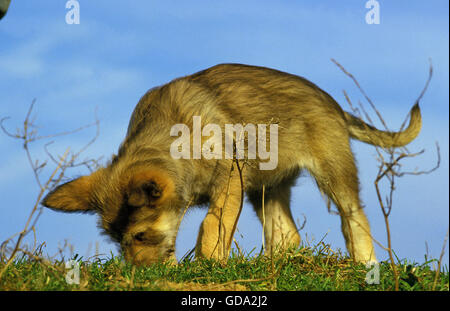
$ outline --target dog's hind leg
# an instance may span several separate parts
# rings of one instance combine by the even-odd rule
[[[359,185],[356,166],[353,157],[348,140],[344,139],[338,141],[333,141],[334,149],[324,148],[321,150],[316,150],[314,165],[308,168],[315,179],[321,191],[327,195],[333,202],[337,208],[341,218],[341,227],[346,242],[346,246],[351,256],[358,262],[367,262],[376,260],[369,223],[361,206],[359,198]]]
[[[253,191],[248,194],[249,199],[253,206],[263,226],[265,246],[265,254],[270,255],[278,251],[283,251],[291,247],[298,247],[300,243],[300,237],[291,213],[290,205],[291,188],[296,175],[291,178],[287,179],[277,186],[265,189],[263,198],[263,190]]]

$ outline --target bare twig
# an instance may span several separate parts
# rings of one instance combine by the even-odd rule
[[[24,121],[22,130],[17,130],[16,134],[13,134],[4,127],[4,121],[9,118],[4,118],[0,120],[0,127],[7,136],[23,141],[23,147],[26,153],[28,161],[32,169],[36,182],[39,187],[39,192],[34,205],[29,215],[23,230],[3,242],[1,248],[1,261],[6,260],[6,264],[0,272],[0,279],[6,270],[13,261],[18,252],[26,254],[31,252],[26,252],[21,248],[21,244],[25,236],[30,232],[34,232],[34,246],[36,242],[35,228],[37,221],[42,213],[42,207],[39,208],[40,202],[46,191],[56,186],[63,180],[65,173],[68,168],[86,163],[90,163],[95,160],[87,160],[78,164],[74,163],[81,153],[90,145],[95,141],[99,133],[99,122],[97,118],[95,123],[84,126],[72,131],[63,132],[52,135],[42,136],[38,136],[36,127],[34,123],[35,117],[31,117],[35,101],[34,99],[29,108]],[[47,144],[45,145],[45,149],[50,159],[54,162],[56,166],[44,184],[41,180],[40,175],[43,168],[47,166],[47,161],[41,162],[37,160],[33,160],[30,150],[29,145],[38,140],[46,139],[75,133],[80,131],[93,125],[97,124],[97,134],[89,143],[76,153],[69,153],[69,147],[65,152],[58,160],[46,150]],[[17,236],[18,236],[10,255],[6,257],[7,244],[13,240]]]
[[[407,148],[403,147],[395,148],[385,148],[375,147],[378,155],[377,160],[380,162],[377,176],[374,182],[378,200],[382,211],[385,223],[387,237],[388,247],[382,247],[388,252],[395,280],[395,289],[399,290],[399,276],[395,265],[391,239],[391,231],[389,221],[389,216],[392,210],[393,194],[395,190],[395,185],[396,177],[401,177],[405,175],[417,175],[428,174],[436,170],[440,165],[440,151],[438,143],[436,143],[437,153],[438,158],[437,163],[432,169],[421,171],[416,170],[412,172],[405,171],[401,171],[402,167],[400,161],[406,158],[416,157],[424,152],[424,150],[414,153],[410,152]],[[336,60],[332,60],[346,75],[350,77],[361,93],[377,115],[386,130],[389,130],[381,114],[360,85],[354,76],[350,73],[340,64]],[[369,115],[366,111],[362,103],[358,101],[359,109],[355,108],[352,104],[350,98],[344,90],[344,95],[352,111],[361,117],[360,111],[362,111],[368,124],[372,126],[374,125]],[[424,95],[432,78],[433,68],[430,59],[430,66],[428,78],[423,89],[414,103],[418,104]],[[379,186],[380,181],[386,178],[389,184],[389,192],[384,201]],[[400,131],[405,127],[408,115],[402,125]],[[383,157],[382,149],[388,155]],[[372,237],[372,239],[381,246],[381,244]],[[399,148],[403,152],[398,152]]]
[[[22,240],[29,231],[29,225],[39,204],[47,186],[58,171],[60,170],[61,166],[65,159],[67,155],[69,150],[67,150],[64,155],[60,163],[55,169],[46,184],[46,187],[42,188],[42,187],[35,204],[31,212],[23,230],[20,232],[19,237],[15,245],[14,249],[2,271],[0,271],[0,279],[15,257],[16,254],[19,249]]]
[[[265,212],[265,186],[263,183],[262,190],[262,219],[263,217],[262,226],[262,243],[264,254],[266,250],[265,241],[265,227],[266,223]]]
[[[339,63],[334,59],[330,60],[337,65],[344,73],[352,79],[354,83],[360,91],[372,108],[375,112],[386,130],[388,130],[388,128],[381,114],[368,96],[362,88],[359,83],[354,76],[350,73]]]
[[[432,290],[434,291],[439,277],[441,266],[442,260],[445,253],[445,250],[449,235],[449,228],[448,228],[445,236],[441,253],[439,258],[438,265],[437,270],[436,268],[435,278],[433,284]]]
[[[239,176],[241,193],[240,198],[240,203],[239,210],[234,223],[233,226],[230,239],[233,239],[234,232],[236,231],[238,222],[243,208],[244,198],[244,188],[243,171],[245,163],[244,161],[242,168],[241,165],[240,167],[239,161],[236,157],[235,161]],[[231,240],[230,242],[229,246],[230,244],[231,246]]]

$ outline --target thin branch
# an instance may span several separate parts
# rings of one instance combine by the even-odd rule
[[[18,251],[23,238],[24,238],[28,231],[28,227],[33,217],[36,210],[39,205],[46,188],[41,188],[41,190],[39,194],[35,204],[31,212],[23,230],[20,232],[19,237],[16,243],[15,247],[6,264],[0,272],[0,280],[3,274],[12,262],[17,252]],[[69,149],[67,149],[62,159],[57,167],[56,167],[48,181],[47,181],[46,185],[47,187],[53,177],[60,169],[64,162],[66,156],[67,156]]]
[[[6,270],[13,261],[18,252],[27,253],[21,248],[21,244],[26,235],[32,231],[34,235],[34,244],[33,249],[36,245],[36,237],[35,226],[44,208],[38,209],[42,198],[47,190],[61,182],[67,169],[74,166],[76,158],[90,145],[95,141],[99,133],[99,122],[97,118],[95,123],[97,126],[97,135],[89,143],[76,153],[69,155],[69,147],[64,154],[57,160],[48,152],[47,148],[48,144],[45,145],[45,149],[50,159],[54,162],[56,166],[50,176],[44,184],[40,181],[40,176],[42,169],[46,167],[48,161],[41,162],[38,160],[33,160],[29,147],[30,143],[43,139],[53,137],[71,134],[79,131],[92,125],[84,126],[72,131],[63,132],[54,135],[42,136],[37,136],[37,130],[34,124],[35,119],[32,115],[33,108],[36,101],[34,99],[28,110],[24,121],[22,130],[17,130],[17,134],[13,134],[4,127],[4,121],[9,118],[4,118],[0,120],[0,127],[7,136],[23,141],[23,147],[27,155],[28,161],[33,171],[34,176],[39,187],[39,193],[22,231],[14,235],[2,243],[1,248],[1,261],[6,260],[7,245],[18,235],[18,236],[10,255],[0,273],[0,279]],[[87,160],[86,163],[94,160]]]
[[[438,266],[436,270],[435,278],[433,284],[432,290],[434,291],[437,284],[437,283],[439,276],[442,260],[445,253],[445,250],[449,235],[449,228],[448,228],[445,236],[442,249],[438,263]]]
[[[377,196],[383,215],[385,223],[387,237],[388,247],[384,249],[388,252],[395,280],[395,290],[399,290],[399,276],[395,264],[391,241],[391,231],[389,221],[389,217],[392,210],[393,196],[395,189],[396,177],[401,177],[405,175],[417,175],[428,174],[436,170],[440,165],[440,151],[439,146],[436,142],[437,150],[437,164],[431,169],[423,171],[405,172],[401,171],[402,167],[400,161],[406,158],[411,158],[422,154],[424,150],[412,154],[406,147],[390,148],[382,148],[375,146],[378,156],[377,160],[381,163],[379,164],[377,176],[374,182]],[[375,112],[386,130],[388,130],[386,123],[372,101],[367,95],[354,76],[350,73],[340,64],[336,60],[332,60],[354,83]],[[347,93],[344,90],[344,96],[351,109],[357,116],[361,118],[361,110],[364,115],[368,125],[363,125],[369,130],[368,126],[375,126],[374,125],[369,115],[360,101],[358,101],[359,109],[353,106]],[[430,59],[430,66],[428,78],[424,87],[414,104],[418,104],[424,95],[430,83],[433,71],[433,68]],[[389,193],[385,197],[383,201],[379,185],[380,181],[386,179],[389,185]],[[400,131],[403,130],[410,115],[409,113],[402,124]],[[383,156],[382,149],[387,155],[387,157]],[[376,242],[375,238],[370,238]]]
[[[375,106],[371,100],[362,88],[359,83],[354,76],[350,73],[339,63],[334,59],[330,60],[337,65],[344,73],[352,79],[354,83],[360,91],[372,108],[374,110],[385,129],[388,130],[388,128],[381,114]]]

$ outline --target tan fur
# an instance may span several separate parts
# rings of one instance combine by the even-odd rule
[[[258,164],[265,161],[259,158],[246,160],[243,176],[243,187],[264,226],[266,251],[280,250],[299,245],[300,239],[290,211],[290,189],[301,170],[307,169],[315,179],[320,190],[335,203],[341,216],[342,229],[350,255],[358,261],[376,260],[371,238],[369,225],[360,204],[357,171],[351,150],[349,138],[355,138],[365,142],[386,147],[406,145],[418,135],[421,125],[420,110],[417,105],[413,107],[409,126],[405,131],[394,133],[377,130],[346,112],[325,92],[312,83],[300,77],[267,68],[235,64],[223,64],[173,81],[165,85],[150,90],[141,98],[132,115],[126,137],[117,154],[108,165],[88,177],[82,177],[59,187],[46,196],[43,202],[44,206],[63,211],[97,212],[100,216],[100,227],[121,245],[126,258],[138,264],[146,264],[174,257],[176,232],[187,205],[209,204],[209,210],[200,228],[196,250],[197,256],[226,259],[229,253],[241,202],[241,183],[236,167],[231,171],[232,159],[174,159],[170,154],[170,145],[177,138],[170,136],[171,127],[176,124],[186,124],[193,133],[193,116],[201,116],[202,125],[217,124],[223,128],[224,124],[278,124],[278,166],[273,170],[260,170]],[[264,213],[262,209],[262,190],[265,186]],[[202,142],[207,141],[208,137],[202,137]]]
[[[392,132],[380,131],[365,123],[359,119],[346,112],[344,112],[349,131],[351,137],[359,140],[368,143],[386,148],[404,146],[413,140],[420,132],[422,123],[421,119],[420,108],[418,104],[415,104],[411,110],[410,116],[411,120],[409,126],[404,131],[398,132]]]
[[[230,175],[229,182],[226,183],[213,201],[209,208],[208,212],[200,227],[196,248],[196,254],[204,257],[220,259],[227,258],[231,247],[234,233],[234,226],[240,212],[241,192],[241,184],[240,177],[237,171],[236,165],[233,165],[234,168]]]

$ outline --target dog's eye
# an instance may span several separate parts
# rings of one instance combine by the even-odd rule
[[[134,239],[141,242],[144,241],[144,234],[146,233],[142,232],[137,233],[134,237]]]

